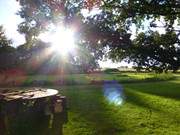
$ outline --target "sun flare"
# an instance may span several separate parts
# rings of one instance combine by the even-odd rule
[[[42,41],[51,43],[51,49],[56,52],[62,55],[65,55],[72,52],[75,48],[75,45],[74,34],[73,30],[63,27],[56,27],[56,28],[49,32],[44,33],[40,34],[39,38],[42,40]]]

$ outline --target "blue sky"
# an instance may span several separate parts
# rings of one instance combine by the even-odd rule
[[[12,39],[13,43],[13,46],[16,46],[24,43],[25,42],[24,37],[24,36],[19,34],[17,31],[17,26],[21,21],[22,23],[22,19],[17,15],[16,14],[18,10],[20,7],[16,1],[17,0],[0,0],[0,25],[3,25],[5,29],[6,34],[8,37],[8,38]]]
[[[16,14],[20,7],[17,1],[15,0],[0,0],[0,25],[2,25],[4,26],[7,37],[11,39],[13,42],[13,46],[15,46],[15,47],[24,43],[25,41],[24,36],[18,33],[17,29],[17,25],[21,22],[24,21],[17,15]],[[102,68],[111,67],[111,68],[115,68],[121,66],[132,66],[124,62],[118,63],[114,63],[110,60],[105,60],[107,61],[100,61],[99,63]]]

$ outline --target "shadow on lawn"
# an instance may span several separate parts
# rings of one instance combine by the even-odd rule
[[[133,89],[135,91],[148,94],[159,96],[166,98],[172,98],[170,99],[180,100],[180,85],[179,83],[171,82],[165,82],[157,83],[159,82],[156,82],[152,83],[148,83],[148,86],[147,83],[140,83],[131,85],[130,83],[130,85],[126,85],[126,88],[129,89]]]
[[[107,135],[120,133],[124,131],[125,129],[124,125],[123,125],[119,122],[117,122],[117,118],[112,114],[112,110],[109,110],[106,103],[102,93],[103,92],[98,89],[99,90],[94,90],[93,85],[88,88],[92,90],[80,90],[81,92],[74,90],[69,90],[67,97],[69,97],[68,102],[69,100],[69,108],[70,108],[69,112],[71,112],[71,120],[68,120],[72,122],[71,125],[75,126],[77,129],[81,129],[82,131],[77,132],[75,129],[68,134],[84,134],[88,132],[88,134],[97,135]],[[86,131],[88,128],[92,128],[89,131],[91,132]],[[68,131],[68,127],[66,127],[67,129]],[[96,88],[94,89],[97,89],[97,85]],[[79,126],[79,127],[76,126],[80,125]]]
[[[149,89],[142,86],[138,88],[133,88],[135,87],[128,86],[125,92],[126,98],[126,102],[130,103],[131,104],[136,105],[140,107],[146,108],[149,112],[149,116],[151,117],[152,112],[155,112],[160,114],[165,117],[170,118],[175,122],[180,122],[179,119],[180,119],[180,115],[177,113],[179,108],[178,108],[180,104],[177,103],[177,105],[170,103],[169,102],[166,98],[172,99],[176,99],[173,101],[175,101],[179,98],[180,94],[180,93],[179,89],[174,89],[176,92],[173,93],[171,88],[179,87],[178,86],[178,84],[174,83],[164,84],[165,86],[161,88],[159,85],[159,87],[156,91],[156,89],[151,89],[151,86]],[[172,86],[172,87],[168,89],[166,85]],[[152,95],[161,96],[159,97],[152,97]]]
[[[108,135],[125,134],[129,134],[134,132],[143,130],[143,133],[147,128],[150,130],[154,130],[155,127],[157,130],[165,128],[169,123],[173,124],[178,125],[180,117],[178,113],[178,108],[176,108],[179,103],[174,100],[171,104],[167,104],[169,99],[154,96],[151,94],[142,92],[137,88],[142,87],[140,90],[146,90],[146,87],[150,87],[152,85],[146,84],[148,86],[136,84],[128,85],[125,89],[125,102],[122,107],[115,107],[114,105],[108,104],[103,96],[102,89],[101,85],[92,86],[94,85],[84,86],[70,86],[63,88],[63,94],[67,96],[68,100],[69,110],[69,122],[65,126],[64,130],[66,134],[73,134],[73,135],[77,134],[100,135]],[[158,88],[161,86],[156,84]],[[177,105],[171,105],[175,103]],[[144,128],[144,122],[146,125]]]

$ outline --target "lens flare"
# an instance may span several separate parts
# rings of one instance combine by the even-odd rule
[[[105,81],[103,89],[104,91],[104,95],[106,98],[110,103],[114,103],[116,105],[121,105],[123,102],[124,98],[123,89],[122,87],[118,82],[114,81]]]

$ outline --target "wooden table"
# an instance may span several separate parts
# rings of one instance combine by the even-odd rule
[[[0,101],[5,101],[9,102],[7,101],[20,100],[18,99],[25,100],[38,99],[42,98],[56,96],[58,93],[58,91],[54,89],[50,89],[38,88],[32,88],[34,89],[22,90],[17,90],[5,89],[0,91]]]
[[[23,115],[30,115],[34,116],[39,115],[45,116],[50,115],[51,119],[58,114],[62,114],[65,112],[66,108],[66,98],[65,96],[61,96],[58,92],[59,91],[54,89],[36,88],[32,88],[30,89],[19,90],[5,89],[0,89],[0,132],[4,132],[1,130],[8,129],[5,131],[8,131],[9,125],[14,118],[19,119],[18,117],[23,117]],[[64,114],[67,115],[67,114],[68,113]]]

